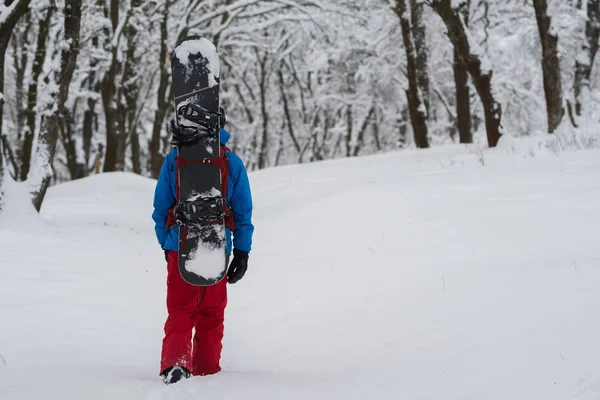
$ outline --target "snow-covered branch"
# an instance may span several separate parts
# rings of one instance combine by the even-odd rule
[[[6,0],[0,6],[0,30],[12,23],[11,36],[0,35],[5,62],[0,65],[4,103],[0,126],[5,170],[23,180],[41,128],[47,130],[48,118],[59,112],[55,159],[39,157],[39,161],[51,163],[50,184],[103,171],[131,171],[156,178],[170,145],[165,123],[173,116],[170,55],[177,41],[189,35],[202,35],[215,42],[221,59],[221,104],[226,110],[232,148],[241,154],[250,169],[424,145],[423,135],[432,146],[459,141],[495,143],[501,130],[519,136],[546,129],[545,96],[542,62],[544,58],[533,1],[447,0],[347,0],[340,2],[317,0],[125,0],[83,0],[78,60],[61,111],[58,99],[61,85],[57,81],[63,51],[72,44],[63,37],[64,0]],[[561,81],[563,98],[574,102],[574,114],[600,107],[600,69],[593,68],[598,42],[598,0],[547,0],[548,34],[559,38],[556,47],[560,69],[554,81]]]

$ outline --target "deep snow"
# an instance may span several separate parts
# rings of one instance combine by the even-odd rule
[[[318,399],[432,399],[588,400],[600,398],[600,321],[599,302],[600,150],[569,151],[558,155],[538,150],[515,151],[520,144],[508,141],[496,149],[478,150],[457,146],[271,169],[249,174],[254,195],[256,232],[247,277],[229,289],[222,373],[209,377],[196,377],[168,388],[159,381],[158,366],[165,310],[165,261],[155,238],[151,218],[154,181],[129,174],[105,174],[51,188],[39,219],[35,214],[23,219],[9,209],[28,202],[11,201],[0,221],[0,400]],[[24,195],[17,184],[10,184],[7,189],[12,200]]]

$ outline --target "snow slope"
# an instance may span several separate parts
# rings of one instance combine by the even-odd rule
[[[15,213],[0,218],[0,400],[339,399],[432,399],[588,400],[600,398],[600,323],[599,302],[600,150],[573,151],[555,155],[550,152],[516,151],[512,142],[496,149],[480,151],[459,146],[278,168],[250,174],[254,197],[256,234],[248,275],[229,290],[222,374],[199,377],[166,388],[157,377],[165,309],[165,262],[154,236],[151,218],[154,181],[129,174],[105,174],[51,188],[40,219],[30,215],[22,226]],[[17,200],[20,187],[12,183],[7,190]]]

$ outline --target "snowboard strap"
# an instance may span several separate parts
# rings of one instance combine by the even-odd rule
[[[178,156],[175,159],[178,169],[187,164],[192,163],[209,163],[219,168],[221,173],[222,197],[222,207],[225,218],[225,226],[232,231],[235,231],[235,223],[233,217],[233,212],[227,199],[228,191],[229,163],[225,153],[232,151],[225,146],[220,145],[220,153],[218,157],[207,159],[185,159]],[[175,209],[179,203],[179,199],[177,199],[177,204],[168,210],[166,222],[167,229],[170,229],[178,224],[175,215]],[[205,225],[219,223],[221,219],[221,217],[214,220],[204,221]]]

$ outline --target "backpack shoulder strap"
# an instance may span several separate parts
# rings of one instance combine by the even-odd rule
[[[229,174],[230,170],[229,165],[229,160],[226,156],[226,153],[231,151],[226,145],[220,145],[221,152],[220,156],[223,160],[221,171],[222,192],[222,196],[226,199],[228,198],[229,182]],[[233,217],[233,212],[230,205],[227,200],[227,206],[229,209],[227,215],[225,219],[225,223],[226,227],[233,231],[235,230],[235,223]]]

